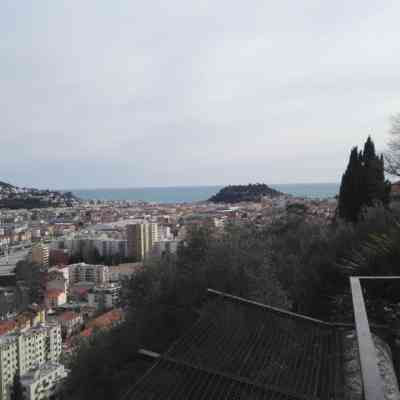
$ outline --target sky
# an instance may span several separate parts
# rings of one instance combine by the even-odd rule
[[[338,182],[346,166],[351,147],[362,144],[371,134],[379,151],[384,151],[392,115],[400,110],[400,1],[354,0],[350,1],[284,0],[217,0],[146,0],[1,0],[0,8],[0,179],[21,186],[61,189],[68,188],[122,187],[234,184],[253,182],[278,183]]]

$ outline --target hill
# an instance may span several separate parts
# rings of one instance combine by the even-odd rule
[[[11,189],[15,188],[14,186],[10,184],[3,181],[0,181],[0,191],[4,189]]]
[[[208,201],[216,203],[227,203],[250,202],[254,202],[261,201],[262,197],[267,197],[271,198],[281,196],[283,193],[271,188],[265,184],[256,183],[258,184],[238,185],[230,185],[223,188],[215,195],[211,197]]]
[[[21,188],[0,180],[0,209],[4,208],[11,209],[27,209],[51,207],[69,207],[78,203],[79,199],[69,192],[66,193],[57,191],[37,189],[33,188]]]

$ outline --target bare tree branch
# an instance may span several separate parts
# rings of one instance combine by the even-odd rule
[[[390,139],[388,142],[388,151],[384,154],[385,164],[385,171],[391,175],[400,177],[400,113],[399,113],[392,116],[391,119]]]

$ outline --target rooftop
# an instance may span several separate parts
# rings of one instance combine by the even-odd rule
[[[277,399],[281,400],[310,399],[343,399],[342,352],[342,331],[334,325],[217,292],[212,292],[217,295],[204,309],[201,317],[188,333],[170,347],[168,351],[159,357],[153,366],[122,399],[139,399],[250,399]]]
[[[62,378],[66,375],[65,374],[64,366],[61,364],[53,362],[48,362],[30,371],[21,377],[21,383],[24,385],[29,385],[33,383],[38,380],[42,379],[58,370],[62,370],[63,374],[59,377]]]
[[[64,293],[64,291],[60,289],[47,289],[46,292],[47,297],[57,297]]]
[[[120,321],[124,318],[124,314],[122,310],[123,309],[114,309],[112,310],[107,312],[92,320],[87,323],[87,328],[99,328],[99,329],[112,327],[113,325],[114,324]]]
[[[76,319],[80,317],[81,316],[77,313],[73,311],[65,311],[60,315],[56,318],[60,321],[71,321]]]
[[[5,321],[0,321],[0,335],[3,335],[12,331],[16,328],[17,325],[15,321],[13,320],[3,320]]]

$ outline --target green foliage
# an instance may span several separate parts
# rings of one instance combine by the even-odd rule
[[[0,201],[0,208],[15,209],[28,209],[45,208],[53,206],[51,203],[44,200],[40,198],[21,198],[11,197],[9,198],[5,198]]]
[[[293,310],[308,315],[323,319],[337,319],[336,299],[338,295],[343,293],[348,287],[348,276],[337,266],[348,258],[373,234],[382,234],[393,226],[393,215],[383,207],[367,209],[363,220],[356,225],[350,224],[340,221],[334,225],[328,226],[310,222],[305,222],[303,218],[296,214],[275,222],[272,226],[266,229],[270,232],[268,239],[268,246],[270,250],[270,261],[277,273],[278,279],[293,305]]]
[[[264,184],[256,183],[258,184],[238,185],[231,185],[227,186],[222,189],[215,195],[208,200],[215,203],[234,203],[246,201],[260,201],[263,196],[274,197],[281,195],[281,193],[271,188]]]
[[[383,158],[376,155],[374,143],[369,136],[362,152],[358,152],[358,148],[354,147],[351,152],[349,162],[346,170],[342,178],[339,196],[339,202],[338,209],[340,217],[349,222],[357,222],[361,216],[366,207],[372,207],[378,204],[386,205],[389,203],[390,183],[384,179],[384,163]]]
[[[15,269],[16,277],[17,281],[18,280],[24,281],[29,288],[29,292],[30,302],[41,304],[44,298],[45,284],[46,267],[35,264],[26,260],[21,260],[23,261],[18,262]]]
[[[106,399],[119,398],[132,380],[133,376],[142,374],[148,365],[144,365],[138,357],[138,349],[140,330],[138,326],[133,321],[129,321],[124,328],[118,327],[108,332],[98,332],[88,339],[82,340],[78,352],[70,362],[71,371],[66,384],[63,389],[64,394],[64,398],[73,399]]]
[[[130,306],[128,321],[120,327],[108,333],[99,333],[91,340],[83,343],[71,365],[72,372],[66,383],[66,389],[69,398],[77,400],[91,398],[103,399],[116,398],[138,377],[143,373],[143,363],[137,353],[138,348],[145,348],[158,352],[163,352],[196,321],[206,296],[206,289],[209,287],[281,307],[290,307],[290,303],[277,278],[272,266],[268,264],[264,233],[250,226],[241,227],[231,224],[222,235],[206,226],[192,229],[186,242],[180,246],[177,256],[152,260],[141,273],[136,274],[130,282]]]
[[[129,282],[129,315],[126,323],[107,333],[99,333],[81,345],[80,350],[71,362],[72,372],[66,383],[67,398],[78,400],[90,398],[103,399],[118,398],[140,377],[147,366],[137,353],[138,349],[143,348],[162,353],[196,321],[207,299],[206,289],[211,288],[275,306],[290,309],[326,320],[336,312],[336,299],[348,286],[347,276],[338,265],[373,234],[383,234],[393,225],[393,217],[383,207],[366,211],[365,218],[356,225],[340,222],[335,225],[328,226],[307,222],[301,214],[292,213],[269,226],[261,227],[231,223],[221,232],[208,226],[194,227],[190,230],[186,241],[180,245],[176,256],[154,259],[147,263],[143,271],[135,275]]]

